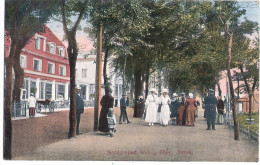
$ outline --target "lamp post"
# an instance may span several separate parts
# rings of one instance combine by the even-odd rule
[[[249,117],[250,118],[246,119],[246,124],[254,125],[255,123],[255,121],[252,117],[252,102],[251,104],[252,100],[252,90],[250,90],[249,93]]]

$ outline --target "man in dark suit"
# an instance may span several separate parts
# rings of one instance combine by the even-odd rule
[[[80,134],[79,129],[80,119],[81,115],[84,111],[84,104],[83,100],[80,96],[80,93],[81,89],[82,88],[78,87],[76,89],[76,118],[77,122],[76,129],[76,133],[77,135]]]
[[[127,105],[128,107],[127,102],[126,95],[125,94],[121,95],[123,96],[120,100],[120,110],[121,114],[120,115],[119,124],[122,124],[121,118],[122,118],[123,115],[126,119],[127,120],[127,124],[131,123],[128,118],[126,110]]]
[[[204,101],[205,107],[205,113],[206,111],[205,115],[207,122],[207,130],[210,130],[211,124],[212,126],[212,130],[216,130],[215,128],[216,112],[217,99],[214,95],[214,91],[213,89],[209,89],[208,95],[209,96],[205,97]]]

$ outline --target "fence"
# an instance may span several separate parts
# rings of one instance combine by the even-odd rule
[[[62,100],[60,101],[54,101],[54,105],[55,109],[62,108],[69,108],[70,106],[70,101],[68,100]],[[84,99],[84,107],[94,107],[94,101],[93,100],[91,101],[85,101]]]
[[[27,101],[22,101],[18,102],[13,102],[12,105],[12,117],[15,117],[13,118],[17,117],[26,116],[26,112],[28,108],[28,104]]]
[[[249,129],[249,127],[244,126],[240,124],[239,125],[239,129],[240,133],[242,133],[247,136],[248,141],[254,141],[258,142],[259,140],[259,133]],[[234,125],[232,113],[228,114],[225,117],[225,125],[228,126],[229,129],[234,129]]]
[[[12,116],[13,118],[18,117],[26,116],[27,114],[27,110],[29,110],[29,105],[27,100],[24,100],[20,102],[13,102],[12,105]],[[54,112],[55,110],[55,109],[64,108],[68,108],[69,110],[70,106],[70,101],[68,100],[55,100],[57,101],[52,101],[54,105]],[[84,101],[84,107],[94,107],[94,102],[93,100],[91,101]]]

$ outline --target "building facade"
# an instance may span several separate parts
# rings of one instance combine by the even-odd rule
[[[46,25],[44,25],[45,30],[44,32],[35,34],[31,39],[29,43],[25,46],[21,53],[20,60],[20,64],[24,71],[24,77],[23,98],[26,99],[29,97],[32,89],[35,88],[37,89],[35,95],[36,99],[47,99],[56,100],[60,99],[69,100],[69,91],[70,73],[68,56],[64,45]],[[9,56],[10,51],[11,41],[7,35],[5,38],[5,58]]]
[[[96,56],[93,51],[89,51],[91,52],[83,52],[78,55],[78,57],[76,65],[76,84],[81,87],[81,96],[84,100],[89,101],[93,101],[95,98],[95,86],[96,66]],[[111,59],[109,59],[107,70],[108,76],[110,80],[111,86],[113,90],[112,96],[115,98],[121,98],[122,94],[122,86],[123,82],[121,76],[117,75],[114,71],[113,67],[111,63]],[[106,94],[105,93],[103,87],[102,89],[102,95]],[[103,77],[102,79],[102,85],[103,83]]]

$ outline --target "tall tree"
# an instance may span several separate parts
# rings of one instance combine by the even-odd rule
[[[64,32],[67,40],[68,40],[68,46],[67,50],[69,58],[70,70],[70,103],[69,124],[69,129],[68,138],[73,138],[76,134],[76,98],[75,89],[76,85],[75,78],[76,71],[75,70],[78,53],[78,47],[76,37],[76,33],[79,28],[81,20],[86,16],[87,12],[86,12],[88,5],[88,0],[84,0],[84,1],[79,0],[71,1],[62,0],[60,1],[61,11],[61,16],[63,27]],[[75,19],[75,22],[71,21]]]
[[[234,125],[234,136],[235,140],[239,140],[239,127],[237,117],[237,113],[235,93],[232,80],[231,73],[231,68],[232,60],[233,56],[235,56],[233,47],[236,37],[247,34],[251,34],[255,25],[248,21],[240,22],[239,18],[247,12],[245,10],[241,10],[237,2],[216,2],[214,7],[215,7],[216,14],[219,18],[219,21],[222,25],[225,34],[228,38],[229,42],[228,45],[228,49],[226,65],[227,74],[229,82],[231,98],[232,98],[232,106]]]
[[[12,159],[11,152],[12,130],[11,118],[11,114],[12,80],[12,68],[14,68],[15,76],[14,89],[13,96],[13,100],[20,101],[20,90],[23,86],[24,72],[20,65],[20,54],[25,45],[29,42],[32,37],[36,32],[40,32],[44,30],[43,24],[47,22],[52,14],[55,12],[55,7],[57,4],[56,2],[48,0],[40,1],[42,0],[26,0],[22,1],[16,0],[10,0],[5,2],[5,26],[6,34],[11,40],[11,50],[9,55],[5,62],[6,67],[5,98],[5,123],[4,158],[7,159]]]

